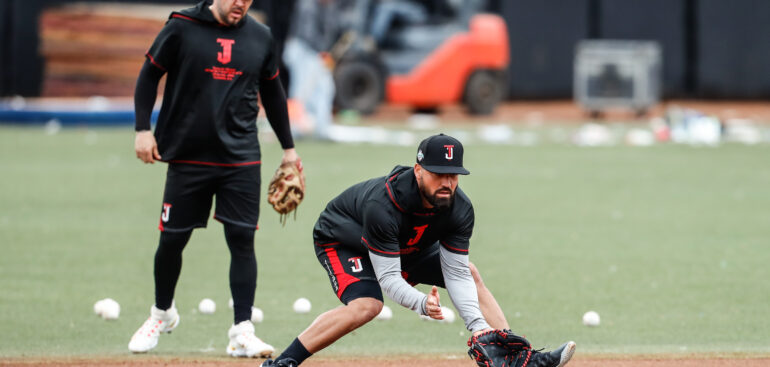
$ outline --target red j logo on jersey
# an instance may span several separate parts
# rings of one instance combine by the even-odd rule
[[[352,272],[360,272],[363,270],[361,262],[361,257],[352,257],[347,260],[352,263],[354,264],[351,268]]]
[[[226,39],[218,38],[217,41],[222,47],[222,51],[217,53],[217,60],[222,64],[227,64],[231,61],[232,55],[232,46],[235,41],[230,39]]]
[[[445,157],[448,160],[452,160],[453,158],[453,149],[454,145],[444,145],[444,146],[447,150]]]
[[[415,226],[414,229],[416,232],[416,236],[408,240],[407,245],[408,246],[412,246],[418,243],[420,240],[423,234],[428,226],[428,224],[420,226]]]

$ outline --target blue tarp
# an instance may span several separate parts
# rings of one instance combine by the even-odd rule
[[[76,125],[80,124],[99,125],[134,125],[134,110],[102,111],[75,111],[53,110],[13,110],[0,108],[0,123],[27,124],[43,124],[52,120],[56,120],[63,125]],[[156,122],[159,111],[155,110],[152,115],[152,121]]]

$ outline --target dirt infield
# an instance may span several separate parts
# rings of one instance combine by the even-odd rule
[[[84,366],[157,367],[177,367],[190,366],[203,367],[226,366],[248,366],[255,367],[262,363],[261,359],[246,360],[216,359],[204,359],[184,358],[180,359],[138,358],[127,357],[108,359],[48,358],[18,359],[0,360],[0,366],[13,366],[26,367],[41,366],[64,367]],[[589,357],[575,356],[568,366],[573,367],[700,367],[751,367],[770,366],[770,357],[755,358],[741,357],[710,357],[688,356],[656,357],[647,356],[643,357]],[[321,358],[308,360],[303,366],[312,367],[341,367],[345,366],[368,367],[470,367],[475,365],[470,359],[458,357],[454,359],[440,359],[397,357],[385,359],[327,359]]]

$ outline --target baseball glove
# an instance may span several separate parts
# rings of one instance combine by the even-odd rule
[[[301,168],[301,163],[295,162],[287,162],[280,165],[276,171],[269,184],[268,191],[268,203],[271,204],[275,211],[279,213],[281,223],[285,225],[286,217],[290,212],[295,211],[295,219],[296,217],[296,210],[303,199],[305,187],[304,182],[304,175]]]
[[[513,365],[522,365],[519,357],[523,355],[528,357],[531,349],[531,345],[525,338],[516,335],[506,328],[501,330],[491,330],[470,338],[468,342],[469,349],[468,354],[475,361],[479,367],[507,367]],[[527,361],[523,361],[525,366]]]

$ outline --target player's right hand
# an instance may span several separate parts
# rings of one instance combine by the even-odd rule
[[[427,316],[433,319],[440,320],[444,319],[439,301],[439,295],[437,287],[433,286],[430,293],[428,295],[426,302],[426,308]]]
[[[157,160],[161,159],[154,136],[150,130],[136,132],[135,143],[135,149],[137,158],[141,160],[145,163],[153,163]]]

